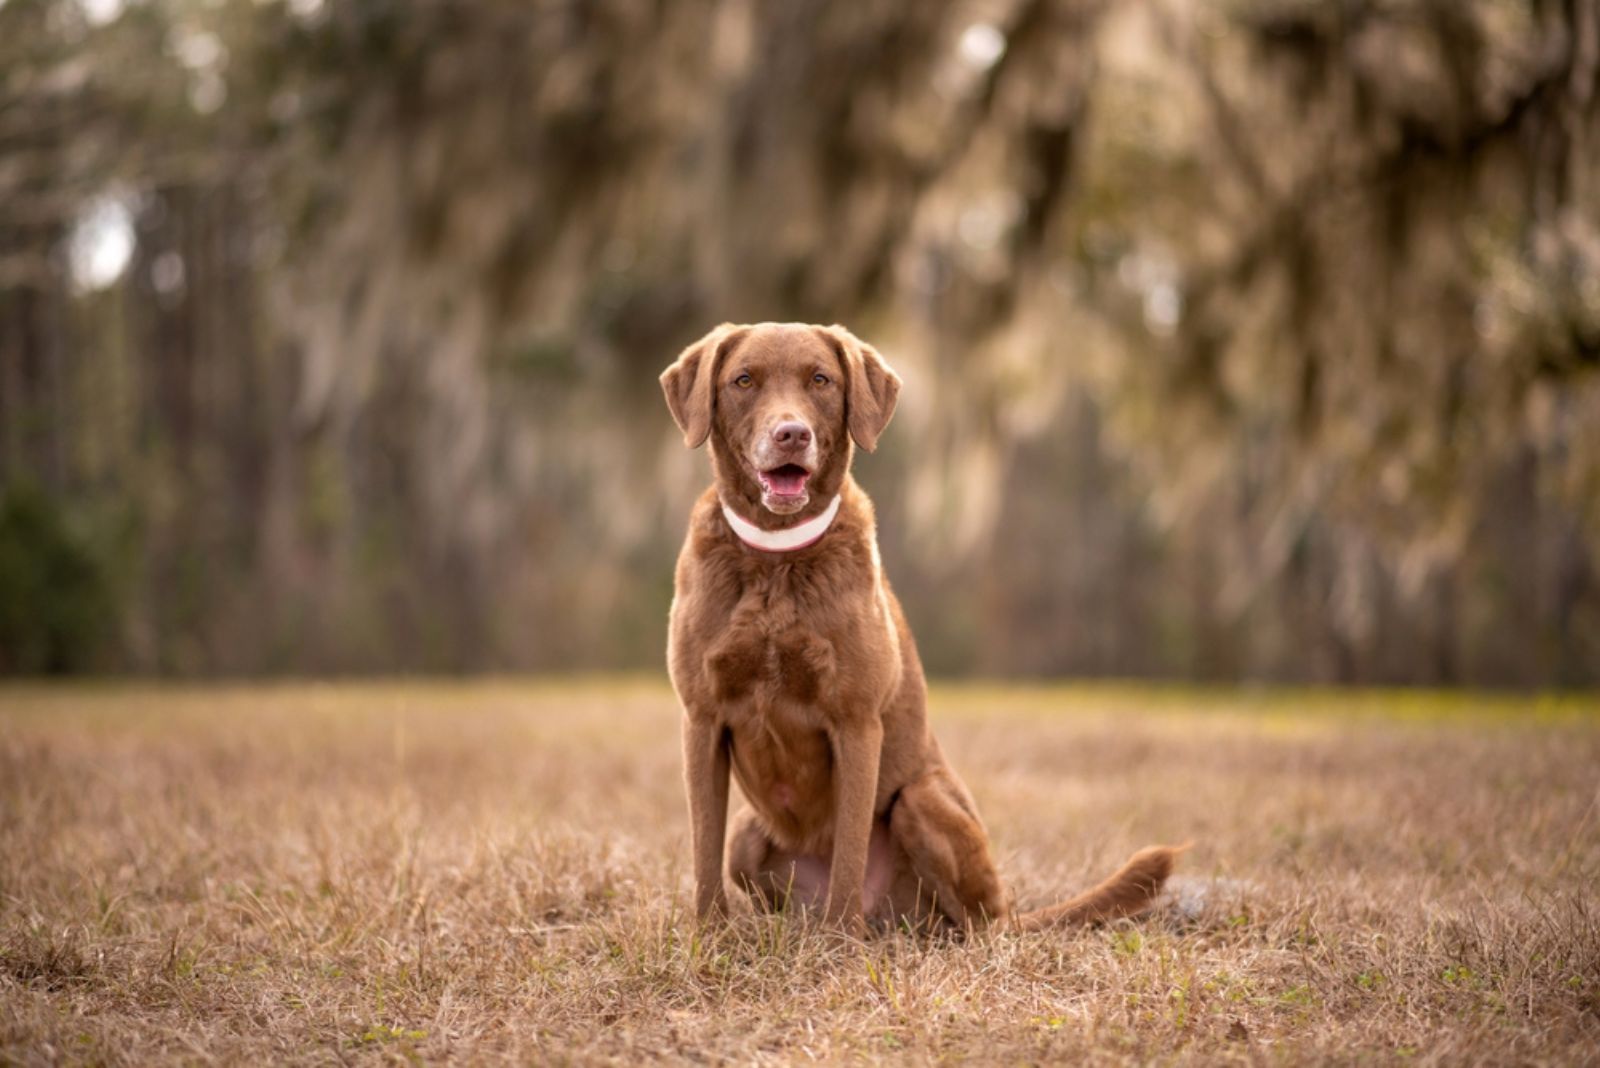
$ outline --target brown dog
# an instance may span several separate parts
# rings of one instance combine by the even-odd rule
[[[892,415],[901,383],[876,351],[842,328],[770,323],[751,326],[723,325],[685,351],[660,377],[669,406],[690,448],[710,440],[715,482],[696,503],[677,569],[668,654],[671,677],[685,710],[683,743],[692,832],[697,912],[703,919],[726,912],[722,862],[726,840],[731,875],[759,907],[778,909],[791,899],[838,922],[962,927],[1000,921],[1020,928],[1107,919],[1140,912],[1170,874],[1177,849],[1147,847],[1102,885],[1061,905],[1012,916],[973,799],[947,763],[926,722],[924,676],[911,634],[880,565],[871,502],[849,475],[854,443],[870,451]],[[750,803],[726,836],[730,770]]]

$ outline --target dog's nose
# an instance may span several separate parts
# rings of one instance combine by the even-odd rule
[[[812,440],[812,431],[806,424],[796,421],[779,423],[770,433],[774,444],[784,449],[798,449],[808,447]]]

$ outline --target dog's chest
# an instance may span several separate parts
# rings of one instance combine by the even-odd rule
[[[726,703],[753,702],[763,710],[776,704],[813,705],[826,698],[836,668],[835,643],[816,625],[815,612],[796,598],[793,591],[774,584],[753,587],[745,591],[709,644],[704,664],[718,700]]]

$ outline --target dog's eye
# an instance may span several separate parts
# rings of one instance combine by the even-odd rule
[[[747,373],[742,373],[734,379],[734,384],[742,389],[750,388],[753,384],[753,378]]]
[[[826,385],[830,383],[830,378],[825,374],[818,372],[813,375],[812,383],[819,385]]]

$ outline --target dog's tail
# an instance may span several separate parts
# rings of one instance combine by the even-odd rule
[[[1037,930],[1050,927],[1098,923],[1139,914],[1146,910],[1156,898],[1173,869],[1177,857],[1193,844],[1187,843],[1180,846],[1151,846],[1138,851],[1115,873],[1095,887],[1064,902],[1025,913],[1011,915],[1004,926],[1015,930]]]

